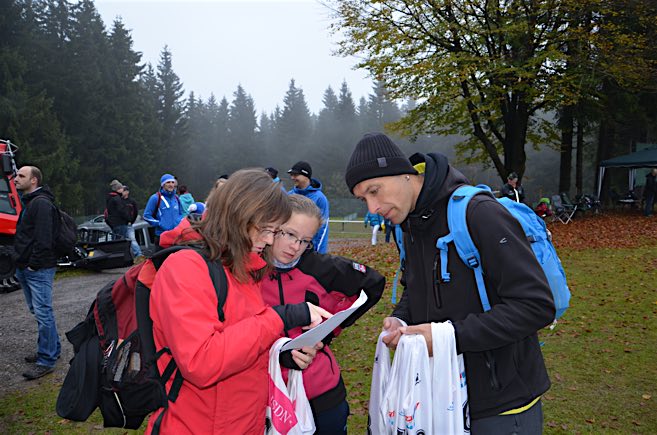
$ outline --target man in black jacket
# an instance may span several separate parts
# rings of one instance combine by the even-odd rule
[[[123,199],[123,185],[119,181],[115,179],[110,184],[111,191],[106,195],[106,223],[111,228],[114,233],[126,238],[128,237],[128,225],[131,219],[130,212],[127,205]]]
[[[460,172],[448,164],[446,157],[440,154],[414,154],[409,160],[387,136],[379,133],[366,135],[356,146],[347,167],[346,180],[349,189],[357,198],[366,201],[370,212],[379,213],[394,224],[401,224],[406,255],[404,276],[405,290],[391,317],[384,319],[384,327],[390,334],[385,340],[389,346],[395,347],[402,333],[423,334],[432,353],[431,322],[452,321],[458,353],[464,353],[472,433],[541,433],[543,420],[540,398],[548,389],[550,384],[537,337],[537,331],[551,323],[555,314],[553,299],[545,276],[532,251],[520,225],[501,204],[489,195],[476,195],[468,204],[466,219],[473,241],[480,251],[485,283],[492,309],[483,313],[474,274],[460,259],[455,249],[448,249],[448,264],[451,280],[445,283],[440,280],[440,257],[436,248],[436,239],[449,233],[447,221],[447,204],[453,190],[469,182]]]
[[[518,182],[519,177],[515,172],[511,172],[507,178],[507,183],[502,186],[501,191],[501,196],[506,197],[516,202],[524,203],[525,195],[524,189],[522,185]]]
[[[37,167],[25,166],[18,170],[15,182],[17,190],[22,193],[23,208],[17,226],[14,245],[16,266],[16,275],[23,289],[29,311],[35,316],[38,326],[37,353],[25,356],[25,361],[35,365],[22,374],[26,379],[33,380],[52,372],[61,352],[61,347],[52,306],[52,290],[56,267],[57,257],[53,249],[55,231],[59,228],[58,215],[53,203],[55,198],[48,187],[42,185],[42,173]]]

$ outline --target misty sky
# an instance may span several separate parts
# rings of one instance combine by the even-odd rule
[[[254,99],[258,114],[264,110],[270,114],[277,104],[281,106],[291,78],[302,88],[311,112],[318,113],[322,106],[322,94],[329,84],[337,92],[343,80],[347,81],[357,106],[359,97],[370,94],[372,83],[365,70],[353,71],[356,59],[331,56],[337,45],[337,36],[330,35],[328,10],[317,1],[309,0],[280,1],[276,0],[248,0],[234,1],[212,0],[197,1],[167,0],[96,0],[95,4],[108,30],[116,17],[120,16],[132,35],[135,50],[142,52],[144,61],[157,65],[162,48],[167,44],[172,53],[174,69],[183,83],[186,94],[190,91],[206,100],[212,92],[218,100],[225,95],[230,102],[236,87],[240,83]]]

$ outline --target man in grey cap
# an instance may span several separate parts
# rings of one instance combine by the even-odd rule
[[[475,195],[468,204],[466,214],[467,224],[474,243],[479,249],[486,287],[492,308],[484,313],[474,273],[461,261],[456,249],[448,249],[447,264],[450,280],[441,279],[442,258],[436,247],[436,239],[450,233],[447,221],[447,205],[455,189],[469,183],[464,175],[448,164],[447,158],[440,153],[414,154],[408,159],[385,134],[375,133],[364,136],[356,146],[348,164],[345,178],[349,189],[356,197],[366,202],[370,212],[379,214],[402,228],[406,259],[402,280],[405,284],[404,294],[391,315],[384,320],[383,326],[390,334],[382,340],[394,348],[402,334],[422,334],[432,355],[432,322],[450,322],[453,329],[457,353],[464,355],[472,433],[511,433],[542,434],[543,417],[540,398],[551,387],[536,332],[551,323],[556,315],[553,297],[544,272],[538,262],[518,221],[491,195]]]
[[[115,179],[110,182],[110,192],[108,192],[106,198],[105,221],[111,229],[113,233],[117,234],[125,238],[128,236],[128,224],[130,221],[129,211],[122,197],[123,191],[123,184]]]

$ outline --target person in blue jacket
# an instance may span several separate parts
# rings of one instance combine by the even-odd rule
[[[155,240],[156,248],[159,249],[159,240],[161,233],[175,228],[180,222],[184,215],[182,206],[178,197],[175,193],[176,184],[176,180],[174,176],[167,173],[162,176],[160,180],[160,189],[150,197],[146,205],[143,215],[144,220],[155,228]]]
[[[305,196],[312,200],[318,206],[321,211],[324,223],[320,227],[318,231],[312,239],[314,250],[320,253],[328,253],[329,219],[329,203],[326,197],[322,192],[322,184],[316,179],[312,177],[312,169],[309,163],[304,161],[300,161],[295,164],[288,171],[295,187],[289,191],[288,194],[297,194]]]
[[[364,219],[364,224],[366,228],[369,224],[372,228],[372,233],[371,242],[372,246],[375,246],[377,242],[377,234],[384,220],[383,217],[376,213],[372,213],[368,211]]]

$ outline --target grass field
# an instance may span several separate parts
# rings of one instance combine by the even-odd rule
[[[638,434],[657,434],[657,250],[655,240],[657,232],[634,234],[610,223],[609,228],[631,239],[622,248],[586,247],[586,244],[558,244],[573,296],[570,308],[555,330],[542,332],[543,349],[553,386],[544,397],[545,434],[607,433]],[[334,341],[333,348],[342,367],[348,390],[352,416],[349,421],[350,433],[365,434],[371,369],[376,338],[383,318],[391,312],[391,283],[397,264],[396,252],[392,244],[370,247],[365,240],[354,243],[347,243],[336,253],[350,257],[377,268],[389,278],[384,296],[378,305]],[[102,430],[102,423],[97,413],[87,423],[72,423],[61,419],[54,413],[54,404],[61,379],[47,378],[20,393],[0,395],[0,434],[87,433]],[[112,430],[107,433],[127,433],[123,430]],[[576,224],[564,228],[572,232]],[[569,233],[568,237],[575,240],[578,236]],[[591,236],[583,233],[582,239]]]

